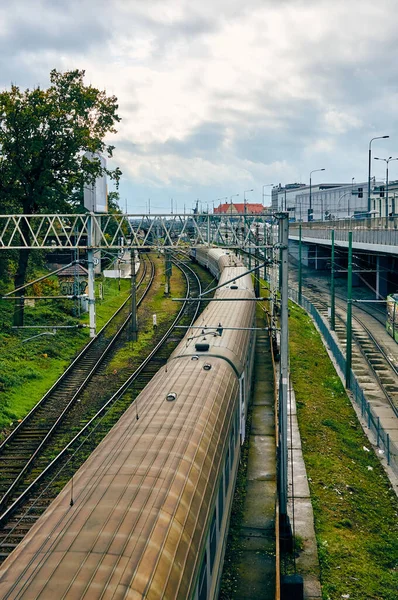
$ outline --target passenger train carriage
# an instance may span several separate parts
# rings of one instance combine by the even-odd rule
[[[139,421],[132,405],[74,477],[74,505],[70,507],[70,488],[66,487],[32,528],[26,537],[5,562],[0,573],[0,598],[5,599],[151,599],[205,600],[217,597],[234,486],[243,436],[253,363],[255,305],[250,275],[234,280],[244,269],[236,256],[217,249],[210,250],[196,249],[196,260],[207,267],[222,282],[234,281],[216,291],[215,298],[226,301],[211,301],[192,328],[172,354],[166,366],[161,369],[139,396]]]
[[[388,333],[398,342],[398,294],[392,294],[387,297],[387,313],[386,328]]]

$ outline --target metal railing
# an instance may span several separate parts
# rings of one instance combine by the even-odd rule
[[[380,424],[380,419],[376,416],[361,387],[353,371],[351,369],[351,383],[350,388],[353,398],[360,410],[362,416],[366,421],[368,429],[371,430],[375,437],[377,446],[386,456],[387,463],[392,469],[397,476],[398,474],[398,447],[390,439],[389,435]],[[345,374],[346,362],[345,356],[319,313],[313,304],[306,298],[302,296],[301,307],[312,316],[318,327],[322,336],[329,348],[341,372]],[[298,301],[298,292],[293,289],[289,289],[289,298],[300,305]]]
[[[350,230],[353,234],[353,242],[363,244],[389,246],[393,248],[398,246],[398,217],[382,218],[375,218],[355,219],[355,218],[336,221],[317,221],[302,223],[294,223],[290,224],[289,237],[299,237],[299,226],[302,225],[302,238],[305,239],[331,240],[331,231],[335,230],[335,243],[344,242],[348,244],[348,237]]]
[[[387,218],[375,216],[364,218],[356,218],[354,217],[335,220],[314,221],[298,223],[298,222],[288,224],[291,231],[298,230],[300,224],[302,227],[303,231],[315,229],[330,230],[347,230],[351,231],[358,230],[377,230],[381,231],[398,229],[398,216],[390,217]]]

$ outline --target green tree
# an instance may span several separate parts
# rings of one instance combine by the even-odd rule
[[[37,88],[23,91],[13,84],[10,90],[0,92],[0,199],[3,213],[18,213],[30,215],[49,212],[66,212],[71,210],[70,198],[86,184],[93,184],[95,179],[105,173],[118,184],[121,174],[120,168],[109,170],[102,167],[99,158],[89,159],[84,156],[85,151],[96,155],[105,153],[111,158],[114,147],[103,140],[107,134],[116,132],[115,124],[119,121],[117,99],[91,86],[83,85],[84,71],[75,70],[62,73],[52,69],[50,76],[51,85],[46,89]],[[16,288],[24,286],[30,251],[24,250],[19,253],[18,263],[14,280]],[[14,324],[18,325],[23,322],[23,306],[19,304],[14,316]],[[30,242],[29,228],[24,223],[20,233]]]

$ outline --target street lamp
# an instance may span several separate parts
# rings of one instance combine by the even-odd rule
[[[230,211],[232,215],[232,199],[233,197],[237,197],[239,196],[239,192],[238,194],[232,195],[230,197]]]
[[[337,205],[337,212],[339,212],[340,201],[346,196],[352,195],[352,190],[348,190],[339,197]],[[347,212],[349,218],[350,216],[350,203],[349,198],[348,196],[347,207]]]
[[[370,192],[371,172],[371,143],[376,139],[384,139],[389,138],[389,134],[384,136],[380,136],[372,138],[369,143],[368,164],[368,190],[367,209],[369,213],[371,209],[370,200]]]
[[[272,183],[270,184],[266,184],[262,185],[262,202],[263,206],[265,206],[264,197],[265,197],[264,190],[265,187],[273,186],[274,184]]]
[[[248,189],[250,190],[245,190],[244,193],[244,211],[245,215],[247,211],[246,200],[246,196],[245,198],[246,193],[255,191],[252,189]]]
[[[398,158],[389,157],[388,159],[374,157],[375,160],[381,160],[385,162],[386,162],[386,188],[385,192],[386,202],[385,215],[387,221],[388,218],[388,176],[389,178],[388,171],[388,165],[391,160],[398,160]]]
[[[312,173],[321,171],[325,171],[325,168],[321,168],[321,169],[312,170],[310,173],[310,185],[309,198],[309,202],[308,221],[313,220],[312,217]],[[311,215],[311,219],[310,217]]]
[[[214,212],[214,202],[219,202],[223,200],[228,200],[228,197],[221,197],[223,198],[218,198],[212,201],[213,205],[213,214]]]

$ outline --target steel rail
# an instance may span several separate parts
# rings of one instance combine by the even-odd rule
[[[3,449],[27,423],[32,417],[38,409],[42,407],[45,402],[48,398],[71,372],[78,363],[95,344],[99,340],[100,336],[103,336],[107,328],[113,323],[115,319],[131,299],[131,295],[129,295],[119,308],[103,326],[95,338],[90,340],[79,353],[67,368],[46,393],[27,414],[24,418],[0,444],[0,454]],[[144,271],[137,285],[141,285],[147,271],[147,266],[145,262]]]
[[[376,379],[379,386],[394,414],[398,417],[398,408],[389,394],[381,380],[380,377],[371,363],[364,350],[360,341],[353,332],[353,337],[361,353]],[[398,370],[385,353],[369,329],[354,313],[352,316],[354,320],[358,322],[360,326],[364,329],[370,340],[376,347],[376,348],[382,355],[395,374],[398,375]],[[322,305],[327,309],[328,307],[328,303],[316,297],[316,302]],[[340,315],[336,314],[337,318],[345,325],[346,323],[345,319]],[[345,306],[339,305],[340,310],[344,310]]]
[[[50,429],[48,431],[26,463],[0,500],[0,511],[2,509],[12,493],[36,458],[53,434],[58,428],[66,415],[75,403],[79,395],[89,382],[93,375],[125,328],[130,319],[131,313],[130,313],[112,339],[93,366],[77,390],[73,395]],[[154,277],[154,270],[153,268],[150,280],[141,297],[137,303],[137,308],[144,299],[150,288]]]
[[[387,400],[395,415],[398,417],[398,407],[395,403],[382,382],[380,377],[367,356],[365,351],[360,341],[353,331],[353,337],[368,365],[372,371],[380,387],[382,392]],[[378,352],[380,352],[386,361],[389,367],[393,370],[396,375],[398,375],[398,371],[395,366],[389,359],[369,329],[358,317],[353,314],[352,317],[364,329],[368,336],[370,341],[374,344]],[[339,315],[336,316],[345,324],[344,318]]]
[[[2,526],[12,513],[30,493],[66,454],[73,445],[104,412],[112,404],[122,397],[131,385],[137,378],[168,338],[181,318],[188,304],[184,304],[181,308],[172,324],[155,347],[136,370],[116,392],[106,402],[63,449],[59,453],[51,462],[4,512],[0,517],[0,526]],[[181,266],[182,262],[173,260],[174,264],[180,268],[186,277],[188,292],[190,288],[189,278]],[[201,290],[201,284],[198,277],[191,267],[184,265],[194,276],[198,284],[199,290]],[[2,541],[0,547],[11,536],[14,529],[12,529]],[[191,320],[191,325],[195,320],[199,310],[198,305]],[[25,514],[33,507],[35,503],[33,503]],[[70,458],[72,460],[73,454]]]
[[[398,367],[391,361],[381,345],[378,342],[374,336],[371,331],[358,316],[353,313],[353,317],[367,333],[378,350],[383,356],[393,371],[398,377]],[[360,310],[368,315],[384,326],[385,326],[385,323],[379,319],[371,312],[367,310],[359,304],[353,303],[354,307],[359,310]],[[346,304],[346,299],[342,296],[336,294],[337,299],[338,298]],[[340,308],[346,308],[340,306]]]

